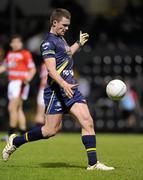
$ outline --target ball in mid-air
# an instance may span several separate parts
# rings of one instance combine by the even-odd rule
[[[122,81],[118,79],[113,79],[115,80],[111,80],[107,85],[106,88],[106,92],[109,98],[113,100],[119,100],[126,94],[127,90],[126,84]]]

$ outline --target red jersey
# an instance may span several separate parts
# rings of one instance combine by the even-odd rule
[[[29,70],[34,67],[35,67],[34,60],[33,62],[32,54],[27,50],[22,49],[24,50],[13,51],[9,51],[5,59],[4,64],[6,66],[8,73],[8,79],[11,80],[25,80],[29,73]]]

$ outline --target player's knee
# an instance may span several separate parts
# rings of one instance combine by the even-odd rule
[[[91,131],[94,129],[93,121],[92,118],[87,116],[88,117],[84,118],[83,123],[83,127],[85,130],[90,132]]]
[[[10,112],[12,108],[11,104],[9,104],[8,107],[8,111]]]
[[[56,135],[58,131],[56,128],[48,128],[44,126],[43,125],[42,132],[45,138],[46,137],[51,137]]]
[[[93,127],[93,123],[88,123],[85,125],[85,129],[89,131],[92,130],[93,130],[94,126]]]
[[[61,124],[57,127],[56,132],[56,133],[60,131],[62,129],[62,125]]]
[[[57,133],[57,131],[55,130],[51,131],[48,131],[47,134],[46,138],[47,137],[52,137],[56,135]]]
[[[17,106],[16,106],[11,103],[8,105],[8,111],[11,112],[12,112],[17,110]]]
[[[82,121],[83,121],[84,124],[91,127],[93,126],[93,121],[91,117],[91,116],[86,115],[88,116],[84,116]]]
[[[55,128],[51,129],[51,131],[49,131],[48,136],[51,137],[56,135],[58,131],[56,130],[58,129]]]

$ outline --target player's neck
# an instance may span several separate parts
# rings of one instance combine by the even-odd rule
[[[21,49],[12,49],[13,52],[17,52],[23,50],[23,48],[19,48]]]
[[[53,28],[51,28],[50,33],[54,34],[54,35],[58,36],[58,35],[55,29]]]

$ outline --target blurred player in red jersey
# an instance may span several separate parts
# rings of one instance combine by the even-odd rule
[[[38,126],[42,126],[44,123],[44,114],[45,110],[44,99],[43,94],[44,96],[44,89],[46,85],[47,81],[47,77],[48,73],[46,67],[44,63],[42,63],[40,71],[40,84],[38,93],[37,98],[37,110],[35,118],[36,125]]]
[[[21,36],[17,35],[16,35],[11,38],[10,45],[11,49],[7,54],[5,59],[3,63],[0,67],[0,73],[7,71],[8,75],[9,82],[8,85],[8,96],[9,102],[8,106],[9,116],[9,130],[8,134],[9,136],[15,132],[17,127],[18,127],[22,135],[26,130],[26,119],[23,110],[23,100],[27,100],[29,91],[29,83],[32,79],[36,72],[35,64],[34,64],[31,53],[27,50],[23,48],[23,42]]]

